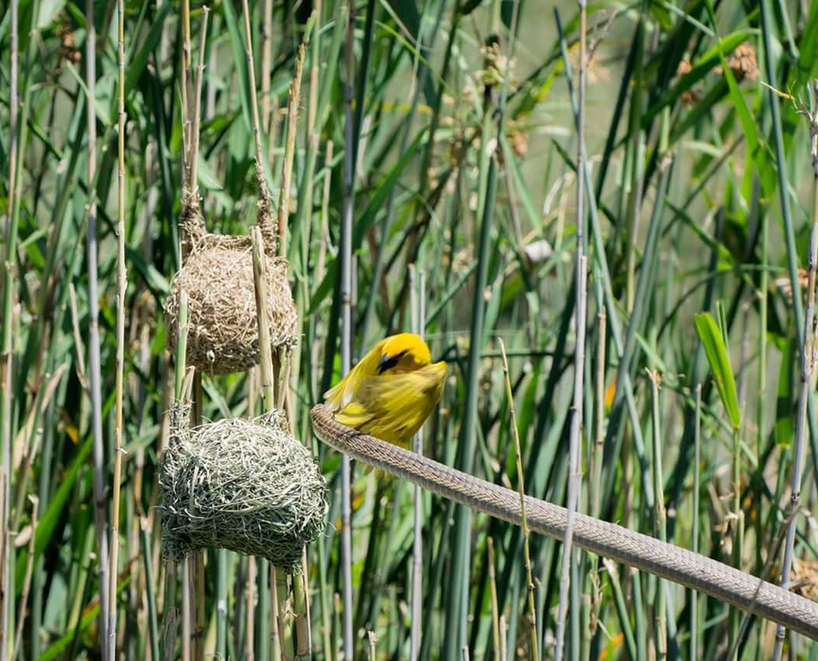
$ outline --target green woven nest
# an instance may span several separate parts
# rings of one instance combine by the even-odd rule
[[[309,451],[289,434],[283,413],[275,412],[253,420],[229,419],[189,429],[186,423],[189,408],[172,411],[172,432],[170,442],[161,462],[163,556],[177,561],[191,551],[206,548],[223,548],[243,554],[266,558],[276,566],[289,571],[300,571],[303,548],[323,533],[328,504],[326,482]]]

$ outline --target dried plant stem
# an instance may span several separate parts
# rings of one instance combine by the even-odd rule
[[[312,655],[312,640],[310,608],[309,565],[306,546],[302,552],[301,575],[293,575],[295,620],[297,641],[297,657],[304,660],[310,659]]]
[[[263,11],[263,18],[261,36],[261,42],[262,59],[261,66],[261,92],[262,116],[261,114],[262,125],[266,131],[270,132],[271,100],[270,83],[272,75],[272,30],[273,0],[264,0]]]
[[[0,544],[0,660],[5,661],[10,642],[8,638],[10,625],[12,595],[11,585],[12,567],[10,510],[12,461],[11,457],[12,431],[12,407],[13,367],[12,362],[14,315],[13,310],[13,301],[15,294],[15,257],[18,213],[14,209],[19,206],[19,183],[17,179],[18,141],[18,22],[19,0],[9,0],[10,36],[9,147],[8,158],[9,168],[8,191],[8,221],[5,238],[6,252],[3,262],[3,317],[2,340],[0,347],[0,451],[2,455],[0,462],[0,504],[0,520],[2,524]]]
[[[303,63],[305,52],[305,46],[303,42],[299,47],[295,65],[295,72],[289,91],[289,101],[288,105],[286,141],[278,203],[277,227],[278,231],[278,247],[280,255],[287,255],[287,222],[289,214],[289,207],[293,162],[294,158],[297,129],[298,107],[300,102],[300,91]]]
[[[199,137],[201,110],[201,101],[205,53],[205,48],[209,11],[209,7],[203,6],[203,16],[199,44],[199,57],[197,68],[192,124],[190,140],[190,166],[191,172],[188,187],[193,203],[198,205],[198,163]]]
[[[255,596],[256,574],[256,558],[252,556],[247,558],[247,573],[244,593],[245,603],[245,637],[243,654],[243,658],[247,661],[255,661],[255,656],[254,646],[255,636],[254,628],[255,620]]]
[[[154,573],[152,558],[150,537],[150,523],[146,516],[141,516],[139,520],[140,526],[140,546],[142,558],[144,565],[146,594],[147,614],[151,655],[151,660],[161,661],[159,649],[159,631],[157,614],[158,606],[155,590]]]
[[[699,520],[701,441],[701,383],[696,386],[695,403],[694,453],[693,515],[692,520],[692,549],[694,553],[699,553]],[[696,659],[698,652],[698,593],[692,590],[689,592],[690,606],[690,659]]]
[[[663,476],[661,450],[661,428],[659,394],[661,377],[657,372],[650,370],[649,375],[652,387],[652,437],[653,445],[652,449],[654,488],[655,500],[654,533],[662,541],[667,541],[666,518],[663,489]],[[659,579],[656,583],[656,597],[654,607],[656,654],[657,659],[662,660],[667,658],[667,646],[666,581]]]
[[[260,565],[261,570],[264,574],[266,578],[260,589],[264,590],[264,583],[268,584],[269,590],[268,598],[270,602],[269,608],[263,609],[264,612],[260,613],[261,617],[266,619],[269,626],[266,623],[261,630],[265,631],[269,628],[269,642],[264,641],[265,648],[269,645],[269,653],[271,654],[273,661],[281,661],[282,657],[282,648],[279,624],[278,591],[278,584],[276,578],[276,567],[264,559]],[[266,649],[260,654],[263,659],[267,658],[268,652]]]
[[[93,491],[98,560],[100,603],[100,637],[104,660],[109,660],[107,634],[109,607],[109,556],[106,523],[104,442],[102,428],[101,370],[99,323],[99,311],[97,229],[97,203],[95,191],[92,187],[97,178],[96,139],[96,117],[94,103],[96,96],[96,39],[93,0],[87,0],[86,5],[87,30],[85,56],[86,85],[89,99],[86,104],[87,140],[88,144],[86,170],[86,180],[89,187],[87,210],[87,238],[86,242],[88,289],[88,361],[93,449]]]
[[[587,296],[586,288],[587,260],[584,254],[584,197],[584,177],[577,176],[576,228],[576,306],[575,310],[576,344],[574,359],[574,374],[572,415],[569,445],[569,476],[567,506],[568,514],[561,566],[555,660],[562,661],[566,618],[568,609],[573,533],[573,516],[578,506],[581,487],[580,461],[584,395],[583,384],[584,375]],[[584,110],[586,55],[586,0],[578,0],[580,16],[580,53],[577,132],[578,136],[577,159],[577,170],[582,173],[584,166]],[[573,654],[578,654],[579,650],[574,650]]]
[[[118,205],[117,238],[118,251],[117,266],[117,297],[116,332],[117,340],[115,390],[115,435],[113,489],[109,547],[110,551],[108,614],[108,660],[115,661],[116,655],[117,611],[116,605],[118,566],[119,534],[119,518],[121,494],[121,477],[123,445],[124,359],[125,337],[125,300],[127,284],[125,257],[125,126],[126,117],[124,103],[125,91],[124,12],[124,0],[118,0],[117,5],[118,27]]]
[[[189,301],[187,291],[181,291],[177,327],[176,355],[174,387],[175,401],[180,403],[185,397],[187,341],[189,328],[188,318]],[[192,619],[190,597],[191,586],[190,581],[189,557],[185,557],[181,564],[182,581],[181,610],[181,649],[182,661],[190,661],[191,657],[190,643]],[[171,631],[171,626],[165,626],[166,638],[165,649],[166,655],[174,646],[174,637],[168,635]],[[166,599],[164,611],[166,616],[173,605],[170,595],[166,595]],[[175,585],[175,572],[167,571],[166,578],[170,586]]]
[[[191,581],[191,559],[189,555],[182,560],[182,586],[181,609],[181,618],[182,622],[181,631],[181,653],[182,661],[190,661],[191,657],[192,623],[192,615],[191,594],[192,590]]]
[[[253,246],[253,261],[257,316],[259,328],[259,366],[261,378],[261,390],[264,410],[268,412],[275,410],[276,405],[275,390],[275,377],[273,367],[273,360],[267,311],[266,270],[266,258],[260,228],[253,228],[252,232]]]
[[[7,488],[7,477],[8,473],[5,469],[0,471],[0,512],[3,516],[2,549],[0,557],[4,566],[0,570],[2,574],[0,578],[0,608],[2,608],[2,617],[0,622],[3,628],[0,632],[0,659],[6,661],[9,642],[7,638],[10,614],[10,602],[7,584],[10,576],[9,561],[5,556],[11,544],[11,538],[9,520],[9,511],[7,505],[7,500],[10,495]]]
[[[599,516],[600,508],[600,484],[605,434],[605,383],[607,314],[603,307],[597,314],[597,325],[598,341],[596,363],[595,406],[595,413],[596,423],[594,451],[589,459],[589,493],[590,513],[594,516]]]
[[[606,312],[603,306],[597,314],[597,349],[594,393],[595,399],[595,437],[594,446],[589,458],[588,501],[591,516],[599,517],[600,507],[600,486],[602,465],[604,453],[605,423],[605,368],[606,362],[607,320]],[[583,658],[590,652],[590,645],[597,630],[601,599],[598,570],[599,558],[592,554],[589,558],[589,565],[586,584],[590,592],[588,596],[588,611],[587,626],[584,631]]]
[[[255,226],[252,230],[253,250],[253,264],[259,339],[259,367],[261,378],[261,389],[264,411],[269,412],[275,410],[276,403],[275,390],[275,378],[267,310],[266,271],[266,258],[261,230]],[[270,571],[271,607],[270,611],[271,637],[272,641],[271,648],[274,661],[281,659],[279,611],[276,576],[278,571],[266,562],[260,562],[260,571]],[[266,652],[260,651],[261,658],[266,658]],[[266,646],[267,640],[261,643]],[[245,13],[247,9],[245,0]]]
[[[13,643],[14,650],[11,656],[12,661],[17,658],[23,631],[23,626],[26,620],[26,613],[32,577],[35,554],[35,544],[38,521],[38,516],[39,498],[35,495],[30,495],[29,499],[31,503],[30,528],[30,533],[25,572],[17,618],[17,628]]]
[[[194,593],[194,598],[193,607],[195,611],[196,622],[196,626],[192,634],[192,638],[193,652],[195,661],[204,661],[205,611],[205,582],[204,565],[206,550],[200,549],[191,554],[193,567]]]
[[[528,621],[530,629],[531,647],[531,660],[539,661],[539,653],[537,635],[537,626],[535,602],[535,587],[532,575],[529,542],[529,532],[525,510],[525,491],[523,466],[521,448],[516,418],[513,394],[504,342],[501,338],[497,338],[501,352],[507,399],[510,413],[512,431],[515,447],[515,457],[517,473],[518,487],[520,499],[524,554],[524,561],[526,574],[528,598]]]
[[[786,587],[789,583],[792,568],[794,543],[798,517],[797,513],[800,501],[807,425],[807,406],[813,381],[815,353],[815,342],[814,329],[816,272],[818,268],[818,111],[808,116],[810,120],[811,154],[814,173],[813,186],[813,215],[808,257],[808,274],[803,332],[803,342],[800,348],[800,377],[790,499],[787,528],[781,578],[782,585]],[[781,657],[786,629],[782,626],[777,626],[773,657],[774,661],[778,661]],[[801,293],[797,287],[793,289],[793,297],[800,297]]]
[[[508,657],[508,651],[507,638],[508,630],[505,615],[500,615],[499,622],[499,628],[501,641],[500,652],[500,661],[507,661]]]
[[[254,135],[255,158],[257,167],[262,167],[263,163],[261,136],[261,131],[257,99],[257,91],[253,52],[252,45],[252,35],[250,23],[250,12],[247,0],[243,0],[243,9],[245,32],[247,66],[248,68],[248,77],[250,85],[252,114]]]
[[[182,0],[182,74],[181,97],[183,129],[182,162],[183,170],[182,175],[183,195],[190,190],[187,187],[192,183],[191,166],[192,127],[190,111],[190,103],[188,98],[191,73],[191,41],[190,18],[190,0]]]
[[[499,609],[496,579],[493,537],[489,536],[487,542],[488,554],[491,608],[492,630],[492,639],[494,658],[499,660],[501,641],[500,636]]]
[[[260,229],[255,226],[252,231],[253,245],[253,258],[256,304],[258,321],[259,347],[259,368],[261,379],[261,391],[264,411],[271,411],[275,409],[275,395],[272,351],[267,313],[266,270],[266,259],[263,247],[263,241]]]

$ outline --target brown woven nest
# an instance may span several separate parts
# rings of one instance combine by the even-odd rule
[[[189,206],[183,216],[181,225],[187,235],[184,264],[171,283],[171,291],[165,303],[165,312],[168,331],[167,341],[171,351],[175,351],[179,304],[182,290],[186,291],[189,297],[187,363],[206,373],[225,374],[247,370],[259,363],[258,332],[252,256],[252,241],[250,236],[222,236],[206,232],[197,206]],[[275,239],[260,210],[259,216],[267,262],[268,323],[273,347],[292,347],[296,342],[296,312],[288,280],[288,265],[286,259],[275,257]]]
[[[206,548],[223,548],[243,554],[266,558],[276,566],[288,571],[300,571],[302,549],[324,532],[328,504],[326,482],[309,451],[289,434],[283,413],[277,411],[254,420],[228,419],[191,429],[187,425],[189,407],[178,407],[171,412],[172,430],[169,445],[160,463],[161,507],[164,558],[179,560],[191,551]]]

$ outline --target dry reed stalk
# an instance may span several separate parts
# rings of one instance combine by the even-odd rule
[[[499,619],[499,610],[496,580],[494,550],[493,538],[489,535],[488,540],[488,555],[490,588],[491,606],[492,632],[492,639],[494,656],[495,660],[500,658],[500,644],[501,646]]]
[[[328,140],[325,147],[324,178],[320,217],[320,225],[318,241],[318,250],[315,268],[316,282],[320,282],[324,279],[327,252],[330,239],[328,225],[329,206],[331,189],[331,166],[334,144],[332,140]],[[311,373],[312,377],[311,390],[316,400],[318,396],[320,366],[319,361],[319,342],[313,342],[311,349]],[[317,319],[312,321],[314,330],[318,328]]]
[[[525,490],[521,448],[516,418],[512,387],[504,341],[498,338],[501,353],[506,393],[510,414],[512,431],[515,447],[515,455],[518,485],[520,500],[524,554],[524,563],[527,581],[528,603],[528,618],[530,630],[531,654],[532,661],[539,661],[539,650],[538,645],[535,600],[535,587],[532,575],[529,542],[529,531],[526,517],[525,502]]]
[[[377,634],[373,631],[367,631],[368,642],[369,656],[369,661],[376,661],[377,655],[376,645],[377,643]]]
[[[151,564],[150,552],[148,557],[134,566],[130,587],[129,604],[129,615],[137,631],[144,631],[156,623],[155,605],[156,593],[153,583],[148,590],[148,567],[152,575],[157,564]],[[133,478],[130,494],[135,516],[131,517],[131,528],[128,534],[129,557],[138,557],[144,552],[142,540],[150,541],[150,528],[141,530],[148,523],[142,500],[144,484],[145,450],[140,446],[135,453]],[[136,327],[136,340],[138,344],[137,361],[139,374],[149,374],[151,367],[151,342],[152,332],[150,319],[152,308],[146,303],[139,306],[134,322]],[[154,169],[148,168],[145,174],[145,183],[148,190],[144,213],[146,228],[141,247],[143,259],[148,263],[153,258],[153,239],[150,231],[151,221],[155,214],[159,195],[154,185]],[[137,402],[138,424],[141,433],[145,424],[146,383],[132,373],[129,379],[133,401]],[[153,162],[156,152],[156,142],[149,139],[146,151],[147,162]],[[151,634],[152,643],[159,639]],[[122,630],[127,632],[129,624]],[[164,378],[159,382],[164,384]]]
[[[248,75],[250,90],[254,139],[256,179],[259,209],[258,213],[259,221],[264,237],[272,252],[275,252],[275,246],[281,238],[276,235],[276,227],[270,227],[267,222],[272,212],[272,201],[264,173],[261,137],[261,129],[258,108],[256,78],[252,45],[252,36],[250,24],[250,12],[247,0],[243,0],[243,7]],[[265,218],[264,224],[261,219]]]
[[[192,631],[192,653],[195,661],[204,661],[205,591],[204,567],[206,552],[206,548],[195,549],[190,555],[192,588],[193,589],[191,609],[195,616],[195,626]],[[203,423],[203,398],[202,375],[198,369],[193,372],[193,399],[191,411],[193,427],[200,427]],[[198,135],[194,135],[194,142],[198,142]],[[191,190],[196,186],[191,182]]]
[[[201,549],[192,553],[195,592],[194,607],[196,615],[196,626],[193,632],[193,641],[194,659],[197,661],[204,661],[205,625],[205,580],[204,569],[206,549]]]
[[[500,652],[500,661],[507,661],[508,654],[507,635],[508,633],[505,615],[501,615],[499,621],[499,628],[501,641]]]
[[[318,133],[316,129],[317,106],[318,102],[319,84],[319,64],[318,57],[314,57],[311,61],[310,76],[310,89],[308,107],[308,124],[307,137],[308,143],[314,143],[317,149],[318,137]],[[315,28],[314,44],[320,44],[319,34],[320,35],[322,12],[323,14],[322,0],[315,0],[313,15],[316,19]],[[313,56],[316,53],[314,45],[313,50]]]
[[[256,558],[248,555],[246,581],[244,590],[245,606],[245,636],[244,657],[245,661],[254,661],[255,655],[254,649],[255,633],[254,629],[255,619],[256,583]],[[249,370],[248,377],[247,413],[248,419],[252,419],[256,416],[259,387],[259,373],[258,368],[254,367]]]
[[[311,593],[309,579],[309,565],[306,546],[302,552],[301,574],[293,579],[301,584],[296,593],[296,605],[299,607],[296,616],[296,631],[298,638],[298,652],[301,657],[305,659],[310,659],[312,654],[311,607],[310,597]],[[303,600],[303,605],[298,605],[299,597]]]
[[[182,624],[181,627],[181,655],[182,661],[191,661],[192,626],[191,585],[191,562],[190,556],[186,556],[182,561],[182,582],[181,615]]]
[[[254,227],[251,231],[253,250],[253,268],[259,341],[259,368],[261,379],[261,389],[264,411],[272,411],[275,407],[275,377],[273,371],[273,360],[267,314],[266,280],[265,276],[266,262],[263,246],[263,239],[259,227]],[[271,598],[271,631],[273,659],[277,661],[280,657],[277,589],[275,577],[275,568],[271,566],[272,578],[270,582]],[[248,49],[248,58],[252,70],[252,49]],[[247,17],[247,2],[244,0],[245,17]],[[249,20],[246,18],[246,25],[249,39]],[[252,101],[255,107],[255,94]],[[257,109],[254,114],[257,121]]]
[[[97,203],[95,191],[91,188],[88,193],[86,250],[87,254],[89,338],[88,343],[89,356],[88,360],[93,446],[93,490],[96,536],[98,557],[98,575],[100,598],[100,639],[103,661],[108,660],[107,631],[109,584],[109,559],[105,494],[105,466],[102,425],[101,376],[100,341],[98,320],[99,312],[98,270],[97,265]],[[87,183],[90,188],[96,179],[97,154],[96,149],[96,117],[94,103],[96,96],[96,38],[93,0],[86,0],[86,22],[85,69],[88,100],[86,107],[86,127],[88,147],[87,151],[86,174]]]
[[[8,647],[7,632],[9,616],[7,612],[7,604],[9,604],[6,585],[10,574],[7,569],[8,561],[5,556],[11,542],[9,519],[6,506],[8,494],[7,483],[7,473],[4,467],[0,472],[0,513],[2,513],[4,526],[2,535],[3,539],[0,549],[0,559],[3,565],[0,571],[0,608],[2,608],[2,617],[0,617],[0,624],[4,628],[0,632],[0,660],[6,661],[6,651]]]
[[[182,180],[183,200],[189,192],[188,187],[191,181],[191,142],[192,144],[189,97],[188,98],[191,73],[191,40],[190,17],[190,0],[182,0],[182,14],[181,18],[182,26],[182,70],[181,105],[183,126],[182,163]]]
[[[172,389],[169,351],[165,348],[160,359],[163,366],[161,382],[160,407],[161,414],[159,435],[156,452],[157,456],[161,456],[166,448],[170,430],[170,422],[169,411],[173,397]],[[158,532],[158,518],[155,507],[149,507],[147,514],[148,529],[151,533],[151,567],[158,567],[157,576],[157,584],[156,605],[157,613],[162,612],[164,618],[165,588],[165,574],[169,563],[161,562],[161,536]],[[159,502],[159,485],[158,474],[155,474],[148,503],[155,504]]]
[[[254,615],[255,611],[255,592],[256,570],[256,559],[252,556],[247,557],[247,574],[244,592],[245,604],[245,634],[244,657],[245,661],[254,661],[255,657],[254,648],[255,633],[254,628],[255,619]]]
[[[0,660],[5,661],[9,644],[8,636],[13,596],[9,594],[11,575],[11,543],[10,508],[11,490],[12,398],[13,346],[12,337],[14,321],[12,312],[15,282],[14,266],[15,258],[13,247],[15,241],[14,210],[18,195],[17,167],[18,151],[18,0],[11,0],[9,4],[10,34],[9,144],[8,215],[8,222],[6,230],[6,253],[3,265],[3,311],[4,317],[0,350],[0,449],[2,456],[0,463],[0,485],[2,489],[0,515],[2,522],[0,545]]]
[[[275,408],[275,401],[274,378],[272,367],[272,353],[270,341],[270,331],[267,322],[266,310],[267,305],[265,272],[266,268],[261,231],[257,226],[250,231],[253,243],[253,265],[257,314],[259,315],[259,371],[261,379],[261,392],[264,410],[269,412]]]
[[[33,494],[28,496],[31,504],[28,551],[26,562],[24,578],[17,618],[17,627],[15,636],[13,640],[13,652],[11,656],[12,661],[16,659],[18,654],[24,626],[26,619],[26,613],[32,577],[35,554],[35,544],[38,521],[39,498]]]
[[[76,290],[73,283],[69,283],[69,303],[71,314],[72,330],[75,347],[75,355],[77,363],[76,370],[78,380],[82,389],[86,390],[88,386],[87,375],[84,354],[85,349],[82,341],[77,301],[76,294]]]
[[[589,458],[589,494],[590,512],[592,516],[599,516],[600,506],[599,482],[603,456],[605,432],[604,420],[605,416],[605,372],[607,316],[604,306],[597,314],[597,328],[598,336],[595,393],[595,406],[596,428],[594,451]]]
[[[189,304],[187,292],[183,289],[180,294],[177,329],[176,354],[174,381],[174,401],[177,406],[189,400],[186,396],[188,377],[186,373],[187,340],[189,327],[188,322],[188,310]],[[182,661],[190,661],[191,655],[190,645],[191,629],[190,581],[189,560],[187,555],[181,562],[182,579],[181,584],[181,651]],[[165,603],[164,615],[169,620],[165,629],[165,654],[172,657],[175,646],[175,609],[173,609],[173,599],[169,599],[171,606],[171,613],[168,617],[168,604]],[[166,565],[166,582],[169,589],[175,592],[176,578],[176,563],[168,561]]]
[[[796,434],[793,461],[790,502],[788,509],[788,520],[781,579],[782,585],[786,586],[790,583],[797,518],[803,478],[804,448],[807,431],[807,406],[811,389],[814,390],[815,356],[816,339],[814,329],[816,280],[818,269],[818,111],[801,108],[800,112],[808,117],[810,134],[810,153],[813,170],[813,215],[808,257],[808,272],[803,332],[803,342],[800,348],[800,378],[796,424]],[[786,629],[779,625],[776,630],[776,636],[773,657],[775,661],[781,658]],[[800,292],[793,291],[793,296],[801,296]],[[818,93],[818,82],[813,90]]]
[[[305,175],[303,182],[303,202],[300,189],[298,207],[303,213],[296,216],[303,219],[301,225],[302,263],[307,264],[309,260],[308,252],[312,237],[312,216],[315,168],[318,150],[319,136],[315,126],[318,98],[318,73],[320,53],[320,34],[322,9],[320,0],[318,0],[308,21],[314,25],[315,34],[310,49],[311,58],[307,124]],[[294,349],[291,356],[293,367],[291,376],[287,378],[287,383],[299,384],[302,361],[302,346],[299,342]],[[303,310],[309,299],[309,281],[303,278],[296,295],[296,305],[298,310]],[[297,415],[299,408],[292,406],[289,387],[286,400],[288,417],[294,429],[298,426]]]
[[[305,54],[305,44],[303,41],[299,47],[295,65],[294,77],[289,90],[289,98],[287,114],[287,128],[284,158],[282,168],[282,172],[278,203],[278,214],[277,221],[279,245],[279,254],[284,257],[287,252],[286,248],[287,236],[287,225],[289,214],[289,207],[292,171],[295,148],[295,142],[297,130],[298,107],[300,102],[300,90],[303,62]]]
[[[265,130],[269,131],[271,127],[269,123],[271,114],[270,83],[272,75],[272,26],[273,0],[264,0],[262,30],[261,37],[262,41],[261,45],[262,55],[261,71],[262,117],[262,126]]]
[[[270,104],[270,112],[269,127],[267,139],[267,154],[268,162],[271,163],[274,161],[274,153],[278,136],[278,129],[280,122],[279,101],[277,96],[273,95]]]
[[[584,377],[587,300],[586,280],[587,276],[587,259],[584,253],[584,204],[585,200],[584,177],[578,176],[577,181],[576,226],[576,264],[575,268],[576,294],[575,322],[576,342],[574,361],[573,405],[569,444],[569,475],[567,505],[568,514],[562,552],[556,642],[555,661],[562,661],[563,655],[566,620],[570,597],[569,593],[573,540],[573,520],[580,501],[581,481],[581,445],[584,397],[583,382]],[[578,0],[580,19],[580,65],[579,70],[577,171],[581,173],[584,169],[584,110],[586,59],[586,0]],[[576,655],[580,650],[572,650]]]
[[[191,154],[191,162],[190,166],[191,172],[188,184],[191,201],[198,206],[198,161],[201,103],[206,37],[209,13],[210,9],[206,5],[202,7],[203,15],[199,46],[199,57],[196,78],[190,150]]]
[[[605,374],[606,334],[607,318],[604,306],[597,314],[597,328],[598,338],[596,362],[595,387],[595,424],[596,422],[594,449],[589,458],[589,474],[588,493],[589,513],[593,516],[598,517],[600,512],[600,501],[599,490],[603,457],[605,430],[604,420],[605,412]],[[597,571],[598,567],[598,557],[591,554],[590,559],[591,566],[589,572],[591,587],[589,610],[589,627],[587,632],[588,644],[595,634],[597,627],[601,596]]]
[[[108,619],[107,633],[108,659],[112,661],[116,659],[117,608],[117,587],[119,540],[119,524],[123,443],[124,365],[125,333],[125,301],[127,285],[125,258],[125,122],[126,118],[124,101],[125,93],[124,7],[124,0],[117,0],[118,31],[118,204],[117,229],[117,257],[116,336],[117,340],[115,388],[115,430],[114,467],[109,550]]]

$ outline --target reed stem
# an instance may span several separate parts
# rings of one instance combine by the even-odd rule
[[[127,276],[125,260],[125,129],[126,116],[124,103],[125,93],[124,7],[124,0],[117,0],[118,34],[118,158],[117,283],[117,297],[116,332],[117,340],[115,389],[116,387],[114,468],[110,536],[110,555],[107,635],[108,659],[112,661],[116,660],[117,617],[117,599],[120,503],[121,497],[121,479],[123,444],[123,433],[125,318],[125,301],[127,286]]]
[[[700,494],[701,430],[702,395],[701,383],[696,386],[695,399],[694,455],[693,504],[692,531],[692,549],[694,553],[699,553],[699,518]],[[698,616],[698,593],[691,590],[689,594],[690,604],[690,659],[698,659],[699,639]]]
[[[810,122],[810,146],[813,171],[813,213],[808,258],[808,271],[803,331],[801,335],[800,358],[800,376],[795,440],[792,471],[790,500],[787,516],[787,528],[781,579],[782,586],[788,586],[792,570],[794,546],[802,484],[809,397],[814,388],[813,379],[815,368],[815,337],[814,330],[816,273],[818,269],[818,110],[810,112],[805,110]],[[779,625],[776,630],[776,636],[773,654],[774,661],[778,661],[781,657],[786,629]],[[798,286],[794,286],[792,293],[794,299],[800,299],[802,294]]]
[[[531,562],[529,546],[529,532],[525,510],[525,490],[522,454],[516,416],[513,393],[505,347],[502,338],[497,338],[501,352],[506,394],[510,415],[512,432],[515,450],[515,461],[520,501],[523,537],[524,559],[528,599],[528,622],[530,629],[531,658],[535,661],[539,660],[539,652],[537,636],[537,622],[535,604],[535,587],[532,575]]]
[[[352,290],[353,272],[351,238],[352,232],[352,217],[354,201],[354,176],[355,170],[353,136],[353,117],[352,108],[354,77],[354,42],[355,4],[349,1],[346,30],[344,99],[345,103],[345,135],[342,220],[340,256],[341,264],[340,294],[341,302],[341,377],[345,376],[351,367],[352,349]],[[343,454],[341,470],[342,503],[341,508],[341,570],[343,583],[342,602],[344,661],[353,661],[354,645],[352,622],[353,616],[351,500],[351,484],[352,470],[349,457]]]
[[[98,563],[100,599],[100,638],[104,661],[114,661],[109,655],[108,627],[109,607],[109,559],[105,495],[105,475],[104,444],[102,428],[101,367],[99,323],[99,309],[97,229],[97,201],[93,184],[97,178],[95,101],[96,97],[96,37],[93,0],[86,0],[86,21],[87,29],[85,53],[85,68],[87,93],[86,114],[88,141],[86,169],[86,178],[88,189],[86,227],[86,236],[88,291],[88,366],[93,444],[93,484],[95,523],[97,534]]]
[[[422,628],[423,584],[423,500],[422,489],[415,484],[413,497],[414,507],[412,565],[412,578],[410,640],[410,661],[415,661],[419,658]],[[424,271],[417,271],[414,265],[410,265],[409,272],[411,299],[411,326],[413,332],[423,337],[425,329],[425,302],[426,298],[425,275]],[[423,433],[421,428],[413,438],[413,451],[418,455],[423,455]]]
[[[572,560],[573,532],[573,516],[579,504],[581,487],[581,454],[584,395],[585,350],[587,299],[586,281],[587,277],[587,258],[585,254],[585,181],[581,173],[585,170],[584,123],[585,75],[586,71],[586,0],[578,0],[580,19],[580,54],[577,126],[578,145],[577,150],[577,175],[576,220],[576,271],[575,276],[576,290],[575,325],[576,339],[575,350],[572,416],[569,443],[569,476],[567,506],[568,514],[561,566],[555,659],[562,661],[566,618],[569,604],[569,591]],[[578,655],[579,649],[572,652]]]

